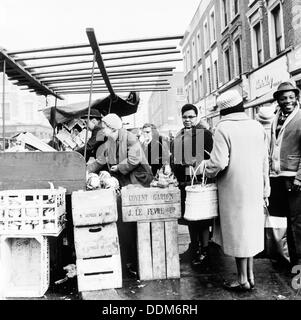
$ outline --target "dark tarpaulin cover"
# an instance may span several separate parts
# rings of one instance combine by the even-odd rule
[[[110,95],[102,99],[98,99],[91,103],[91,109],[97,109],[100,113],[104,114],[111,113],[116,113],[119,117],[127,116],[133,114],[137,112],[138,105],[140,101],[139,94],[135,92],[130,92],[127,98],[124,99],[116,95],[113,97]],[[52,127],[56,127],[56,125],[70,121],[73,119],[83,117],[88,111],[88,102],[81,102],[79,103],[70,104],[66,106],[50,107],[42,110]]]

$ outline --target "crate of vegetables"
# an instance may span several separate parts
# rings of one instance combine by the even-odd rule
[[[0,191],[0,235],[14,234],[19,235],[40,234],[38,235],[58,236],[65,226],[66,209],[65,196],[67,190],[63,188],[39,189],[17,190],[10,190]]]

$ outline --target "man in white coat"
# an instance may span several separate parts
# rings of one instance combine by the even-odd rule
[[[210,159],[203,162],[207,178],[217,178],[220,220],[221,226],[222,246],[225,254],[235,257],[238,274],[237,281],[224,283],[225,288],[234,291],[246,291],[254,288],[253,257],[264,249],[264,201],[266,201],[270,193],[268,171],[268,153],[264,129],[257,121],[249,118],[244,111],[243,100],[237,90],[230,90],[220,95],[217,100],[217,105],[220,110],[221,119],[215,130],[213,147]]]

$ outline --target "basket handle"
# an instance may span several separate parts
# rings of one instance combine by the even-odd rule
[[[191,185],[192,187],[195,179],[197,180],[196,174],[200,167],[202,163],[202,161],[197,167],[194,171],[194,169],[191,165],[189,168],[190,168],[190,176],[192,176],[191,183]],[[205,185],[207,181],[207,177],[205,175],[206,164],[205,164],[202,174],[202,186],[204,186]]]

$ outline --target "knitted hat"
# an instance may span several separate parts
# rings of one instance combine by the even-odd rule
[[[257,115],[256,116],[256,120],[263,124],[269,124],[272,122],[275,115],[275,108],[271,107],[261,107]]]
[[[241,96],[238,92],[237,90],[229,90],[217,97],[217,108],[218,106],[220,110],[223,110],[235,107],[239,105],[239,104],[243,102],[243,100]]]
[[[293,85],[292,83],[288,82],[283,82],[278,86],[277,90],[273,95],[274,99],[277,100],[279,95],[283,92],[291,91],[295,92],[296,95],[298,95],[300,94],[300,90]]]
[[[102,118],[102,122],[106,124],[106,125],[112,129],[118,130],[122,128],[122,121],[120,117],[113,113],[110,113],[108,114]]]

